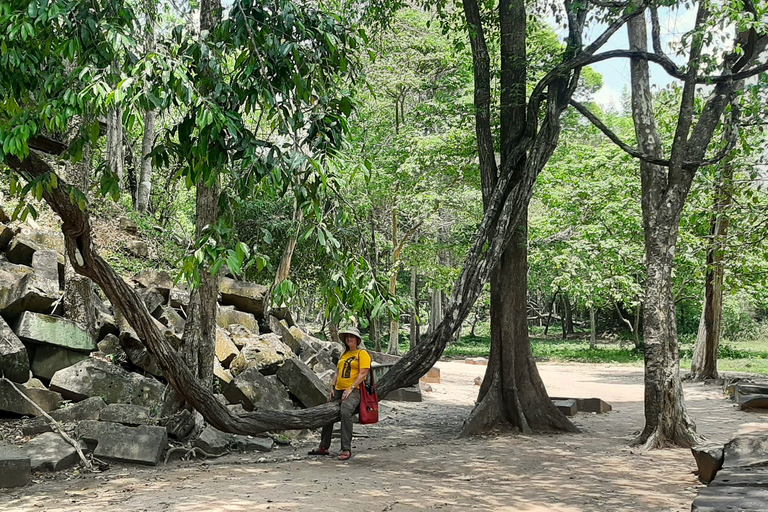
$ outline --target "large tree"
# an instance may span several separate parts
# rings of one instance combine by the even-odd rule
[[[574,106],[623,149],[640,160],[643,216],[647,273],[644,304],[645,384],[645,427],[635,442],[651,449],[671,445],[690,446],[696,442],[695,426],[686,411],[679,372],[679,354],[675,303],[671,285],[675,251],[682,212],[695,175],[701,167],[719,161],[732,149],[738,129],[725,130],[731,137],[723,143],[714,156],[708,158],[707,152],[721,122],[737,124],[740,109],[738,95],[744,80],[768,69],[766,64],[756,65],[756,60],[768,42],[765,23],[766,4],[728,2],[717,7],[706,2],[697,3],[695,27],[684,39],[688,62],[682,69],[662,51],[659,16],[654,3],[646,14],[646,5],[635,2],[629,9],[638,9],[644,14],[628,22],[629,49],[606,52],[601,58],[628,57],[631,63],[632,107],[637,144],[636,148],[622,141],[583,105],[573,102]],[[671,146],[667,154],[656,123],[649,74],[649,62],[659,63],[671,76],[681,81],[681,98]],[[713,47],[712,36],[720,23],[735,24],[738,30],[732,38],[730,49],[722,54]],[[647,13],[650,17],[653,52],[648,51]],[[697,107],[697,102],[705,91],[709,96]],[[707,92],[700,84],[712,84]],[[722,74],[709,75],[715,69]],[[730,114],[730,120],[724,121],[725,114]]]

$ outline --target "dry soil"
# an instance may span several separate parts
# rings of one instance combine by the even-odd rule
[[[583,432],[564,435],[520,435],[509,433],[463,439],[455,439],[476,398],[475,378],[483,375],[485,367],[458,362],[439,362],[443,382],[434,384],[422,403],[382,402],[380,424],[356,427],[352,461],[342,462],[333,457],[313,458],[304,455],[320,437],[311,432],[269,454],[233,454],[210,460],[175,461],[160,467],[114,466],[102,474],[87,474],[73,470],[53,476],[38,475],[31,486],[0,492],[0,511],[214,511],[231,512],[264,510],[329,512],[445,510],[586,512],[591,511],[688,511],[699,484],[694,474],[695,463],[688,449],[669,449],[642,453],[628,446],[643,424],[642,368],[596,364],[539,364],[540,371],[551,396],[598,397],[612,404],[613,411],[603,415],[579,413],[573,420]],[[716,385],[685,384],[686,403],[699,431],[711,441],[723,443],[744,423],[767,420],[764,415],[737,411]]]

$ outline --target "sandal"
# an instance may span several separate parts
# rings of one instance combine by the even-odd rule
[[[325,456],[331,455],[327,448],[316,448],[308,452],[308,455]]]
[[[351,451],[343,451],[338,457],[338,459],[343,461],[348,460],[352,457]]]

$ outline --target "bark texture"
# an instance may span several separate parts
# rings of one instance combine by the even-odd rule
[[[144,131],[142,141],[139,176],[136,194],[136,210],[143,213],[148,210],[151,193],[153,168],[151,159],[149,156],[153,148],[156,130],[155,126],[157,111],[152,109],[144,111]],[[145,13],[145,54],[149,54],[155,51],[155,23],[157,15],[157,8],[155,0],[144,0],[143,5]]]
[[[462,432],[463,436],[475,434],[506,424],[524,433],[535,431],[577,431],[574,425],[558,411],[549,398],[534,361],[529,340],[527,318],[527,233],[522,221],[491,281],[491,353],[475,409],[465,423]]]

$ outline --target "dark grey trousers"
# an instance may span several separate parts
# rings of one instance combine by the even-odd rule
[[[341,417],[341,451],[351,451],[351,443],[353,432],[353,424],[352,417],[356,411],[360,403],[360,393],[359,389],[355,389],[346,400],[342,401],[340,409]],[[323,426],[320,447],[327,449],[330,447],[334,423],[330,423]],[[343,395],[343,390],[334,390],[334,401],[339,401]]]

